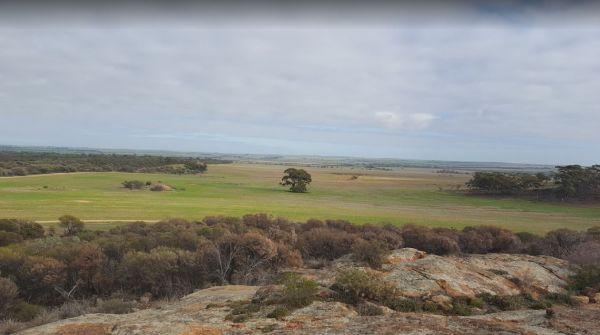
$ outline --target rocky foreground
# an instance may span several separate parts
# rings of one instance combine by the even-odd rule
[[[517,310],[470,316],[452,316],[429,313],[402,313],[385,308],[383,315],[361,317],[354,307],[337,301],[322,299],[279,318],[268,318],[269,306],[257,311],[243,320],[231,319],[231,312],[235,307],[235,302],[256,299],[257,291],[266,291],[267,287],[230,285],[205,289],[186,296],[176,303],[123,315],[90,314],[37,327],[20,332],[21,335],[45,334],[70,335],[142,334],[151,335],[249,334],[258,333],[285,334],[600,334],[600,304],[582,299],[583,304],[577,307],[554,305],[552,317],[548,317],[546,310]],[[555,258],[498,254],[441,257],[406,248],[394,251],[381,271],[381,275],[407,297],[416,297],[449,308],[456,297],[473,297],[479,294],[508,295],[527,293],[533,296],[551,293],[563,293],[569,273],[567,262]],[[325,288],[333,283],[337,271],[351,267],[362,267],[345,256],[326,268],[294,270],[313,279]]]

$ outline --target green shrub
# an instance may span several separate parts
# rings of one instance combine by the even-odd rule
[[[0,277],[0,319],[4,318],[6,312],[9,307],[13,304],[16,299],[18,295],[18,287],[14,282],[7,278]]]
[[[552,307],[552,302],[548,300],[544,299],[536,301],[532,302],[529,307],[532,309],[538,310],[547,309],[551,307]]]
[[[391,296],[383,299],[383,304],[392,309],[396,311],[403,312],[418,312],[422,311],[422,303],[419,299],[396,296]]]
[[[284,306],[278,306],[272,311],[268,314],[267,315],[268,318],[282,319],[283,318],[290,314],[290,310],[286,307]]]
[[[427,301],[422,304],[422,310],[425,312],[433,313],[437,313],[439,309],[439,308],[437,304],[431,301]]]
[[[111,299],[99,302],[97,306],[98,313],[113,314],[124,314],[132,312],[132,304],[128,302],[125,302],[119,299]]]
[[[566,293],[550,293],[545,296],[546,300],[552,303],[564,304],[566,305],[575,306],[579,304],[579,302],[573,298],[570,294]]]
[[[374,316],[383,315],[384,313],[383,308],[374,304],[366,303],[360,303],[357,307],[356,309],[359,315],[364,316]]]
[[[10,317],[18,321],[25,322],[29,321],[33,319],[43,311],[43,307],[37,305],[31,304],[21,301],[20,301],[10,307],[9,311]]]
[[[258,312],[260,310],[260,306],[249,301],[246,301],[243,300],[239,301],[235,301],[229,304],[229,305],[232,309],[230,313],[231,315],[235,315],[250,314]]]
[[[475,297],[471,297],[473,298],[469,298],[468,301],[469,306],[471,306],[477,308],[483,308],[485,303],[482,299]]]
[[[143,189],[146,185],[146,183],[142,181],[138,180],[132,180],[128,181],[123,181],[122,183],[123,187],[130,189]]]
[[[318,284],[313,280],[303,278],[296,274],[289,274],[283,279],[282,283],[284,287],[282,294],[282,301],[286,306],[295,308],[307,306],[314,300],[318,290]]]
[[[570,279],[570,287],[575,290],[580,291],[585,289],[590,288],[594,290],[600,290],[600,266],[596,265],[588,265],[580,267]]]
[[[364,300],[370,300],[382,302],[386,299],[395,298],[397,295],[395,288],[390,284],[386,282],[379,276],[374,273],[356,269],[352,269],[340,273],[336,278],[335,282],[331,287],[337,294],[339,299],[344,302],[355,305]]]
[[[16,233],[12,232],[0,231],[0,247],[18,243],[22,242],[23,240],[22,236]]]
[[[506,296],[486,294],[483,294],[478,297],[483,300],[487,305],[492,306],[499,309],[503,311],[515,310],[526,307],[529,307],[530,302],[534,302],[530,297],[523,295],[506,295]]]
[[[465,300],[458,299],[458,300],[453,301],[452,308],[450,312],[451,314],[463,316],[467,316],[472,315],[472,308],[467,304]]]

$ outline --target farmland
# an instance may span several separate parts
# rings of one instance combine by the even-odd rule
[[[356,223],[382,223],[404,224],[411,223],[429,226],[461,228],[470,225],[496,225],[514,230],[542,233],[559,228],[583,229],[600,223],[600,210],[598,206],[540,202],[523,199],[469,196],[455,189],[469,178],[469,174],[437,173],[433,170],[412,168],[389,171],[343,168],[307,168],[314,178],[308,194],[295,194],[278,185],[284,167],[279,165],[255,164],[209,165],[208,173],[201,175],[187,175],[102,172],[39,175],[0,178],[0,217],[26,218],[41,221],[50,226],[57,217],[64,214],[71,214],[88,221],[90,228],[103,229],[127,220],[158,220],[170,217],[180,217],[188,219],[200,219],[208,215],[240,216],[249,213],[263,212],[296,220],[305,220],[309,218],[332,219],[344,219]],[[120,185],[123,180],[159,181],[174,187],[174,191],[154,192],[146,190],[127,190]]]

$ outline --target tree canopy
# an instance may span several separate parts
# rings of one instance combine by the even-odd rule
[[[312,181],[311,175],[309,173],[302,169],[289,168],[284,171],[284,175],[282,179],[280,184],[283,186],[289,186],[291,192],[300,193],[307,192],[307,187]]]

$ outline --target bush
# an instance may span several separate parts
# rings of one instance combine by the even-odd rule
[[[17,298],[18,294],[18,287],[14,282],[7,278],[0,277],[0,320],[6,316],[6,312],[10,306],[14,303]]]
[[[484,300],[478,297],[457,297],[453,299],[452,306],[450,313],[455,315],[468,316],[472,314],[474,308],[482,309],[485,305]],[[493,299],[491,296],[489,297],[486,296],[486,298]]]
[[[143,189],[146,185],[146,183],[142,181],[138,180],[130,180],[128,181],[123,181],[122,183],[123,187],[133,190],[134,189]]]
[[[113,299],[115,298],[99,302],[97,306],[97,310],[99,313],[112,314],[124,314],[132,312],[132,304],[128,302],[125,302],[119,299]]]
[[[373,268],[381,268],[381,267],[385,260],[385,257],[389,254],[389,250],[384,247],[380,242],[376,241],[372,241],[358,240],[352,247],[353,258],[358,261],[366,262],[370,266]]]
[[[546,300],[552,303],[564,304],[565,305],[576,306],[580,303],[569,294],[567,293],[550,293],[545,296]]]
[[[299,275],[290,273],[291,274],[286,275],[282,282],[283,286],[284,286],[282,294],[282,303],[289,307],[297,308],[306,306],[311,304],[315,297],[318,291],[318,284],[312,280],[303,278]]]
[[[385,281],[378,275],[372,272],[363,271],[358,269],[351,269],[340,273],[336,278],[335,282],[331,288],[337,293],[338,299],[346,303],[356,305],[366,299],[383,303],[387,299],[393,298],[397,296],[395,288],[390,284]]]
[[[600,291],[600,265],[587,265],[583,266],[576,270],[575,274],[570,278],[570,285],[572,289],[579,291],[586,289],[590,289],[594,291]]]
[[[497,308],[503,311],[515,310],[523,308],[530,306],[528,305],[534,301],[529,296],[521,295],[506,295],[506,296],[486,294],[483,294],[478,297],[483,300],[488,306],[492,306]]]
[[[0,247],[18,243],[22,242],[23,240],[22,236],[16,233],[3,231],[0,231]]]
[[[21,301],[20,301],[15,304],[9,309],[9,314],[11,318],[21,322],[25,322],[29,321],[33,319],[43,311],[43,308],[40,306],[31,304]]]
[[[495,253],[517,252],[520,248],[520,241],[518,237],[510,231],[496,227],[488,226],[480,226],[476,227],[467,227],[463,229],[463,234],[460,235],[459,240],[460,247],[463,252],[470,253],[477,253],[482,254],[494,252]]]
[[[268,318],[282,319],[290,314],[290,310],[287,307],[283,306],[278,306],[269,313],[267,315]]]
[[[64,215],[59,218],[59,226],[63,228],[65,236],[71,236],[76,235],[84,230],[85,225],[80,219],[74,216],[70,215]]]
[[[403,237],[406,247],[409,247],[435,254],[440,255],[452,254],[460,252],[460,248],[456,240],[444,234],[436,232],[424,227],[420,227],[409,225],[403,227]]]
[[[396,311],[403,312],[418,312],[422,311],[422,302],[416,298],[402,297],[393,295],[395,296],[389,296],[384,299],[383,303],[388,307]]]
[[[359,315],[364,316],[376,316],[383,315],[384,313],[383,308],[374,304],[368,303],[360,303],[356,308],[357,311]]]
[[[332,260],[350,253],[353,245],[356,239],[353,235],[343,231],[337,231],[330,228],[317,228],[305,232],[300,235],[297,246],[305,257],[320,258]]]
[[[463,300],[457,300],[455,299],[452,304],[452,308],[450,311],[451,314],[456,315],[464,316],[468,316],[472,315],[472,308]]]

